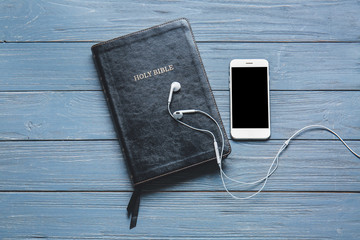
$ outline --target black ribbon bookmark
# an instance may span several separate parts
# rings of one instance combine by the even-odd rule
[[[136,187],[132,195],[127,208],[128,216],[129,218],[131,215],[130,229],[134,228],[136,226],[137,222],[138,214],[139,210],[140,200],[141,191],[140,187]]]

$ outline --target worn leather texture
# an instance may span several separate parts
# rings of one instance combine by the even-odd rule
[[[231,149],[200,57],[189,23],[186,19],[179,19],[170,22],[94,45],[92,51],[94,59],[114,123],[130,172],[132,180],[135,185],[202,163],[215,159],[213,140],[210,135],[192,130],[175,121],[168,113],[167,104],[171,83],[176,81],[181,83],[181,90],[173,95],[171,106],[171,111],[183,109],[199,109],[208,113],[218,121],[222,129],[225,139],[224,158],[230,153]],[[183,121],[196,127],[210,130],[216,135],[217,141],[221,147],[221,139],[215,123],[206,117],[198,113],[184,115]]]

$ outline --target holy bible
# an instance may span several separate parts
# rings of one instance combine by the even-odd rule
[[[128,207],[129,213],[133,215],[132,228],[136,223],[139,200],[139,186],[151,180],[173,173],[210,161],[216,161],[212,136],[192,130],[175,121],[168,113],[167,104],[171,83],[177,81],[182,85],[180,92],[173,94],[171,106],[172,111],[183,109],[199,109],[213,116],[218,122],[224,133],[226,132],[221,119],[189,22],[184,18],[172,21],[94,45],[91,49],[100,80],[120,143],[129,170],[129,174],[135,187],[135,191]],[[193,126],[211,131],[215,134],[217,140],[221,145],[221,136],[215,123],[201,114],[184,115],[183,121]],[[230,145],[225,133],[224,158],[231,152]]]

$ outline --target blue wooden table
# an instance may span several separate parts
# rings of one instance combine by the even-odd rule
[[[138,226],[130,231],[126,208],[132,189],[102,90],[91,57],[90,47],[96,43],[181,17],[189,19],[224,122],[229,132],[229,111],[228,68],[230,60],[236,58],[266,58],[270,63],[270,72],[272,137],[267,141],[231,141],[233,152],[224,163],[224,167],[230,176],[247,181],[263,176],[280,146],[295,130],[309,124],[322,124],[334,129],[359,153],[360,145],[360,2],[355,0],[343,1],[318,0],[304,1],[277,0],[273,1],[110,1],[0,1],[0,239],[146,239],[360,239],[360,160],[353,156],[328,132],[314,130],[300,135],[281,156],[279,169],[270,179],[263,193],[249,200],[235,201],[225,193],[216,166],[208,164],[153,182],[146,190],[142,200]],[[241,197],[253,193],[257,189],[231,184],[229,188]]]

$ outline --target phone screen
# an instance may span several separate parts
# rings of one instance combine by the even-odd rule
[[[232,124],[232,128],[269,128],[268,100],[267,67],[231,67],[232,85]]]

